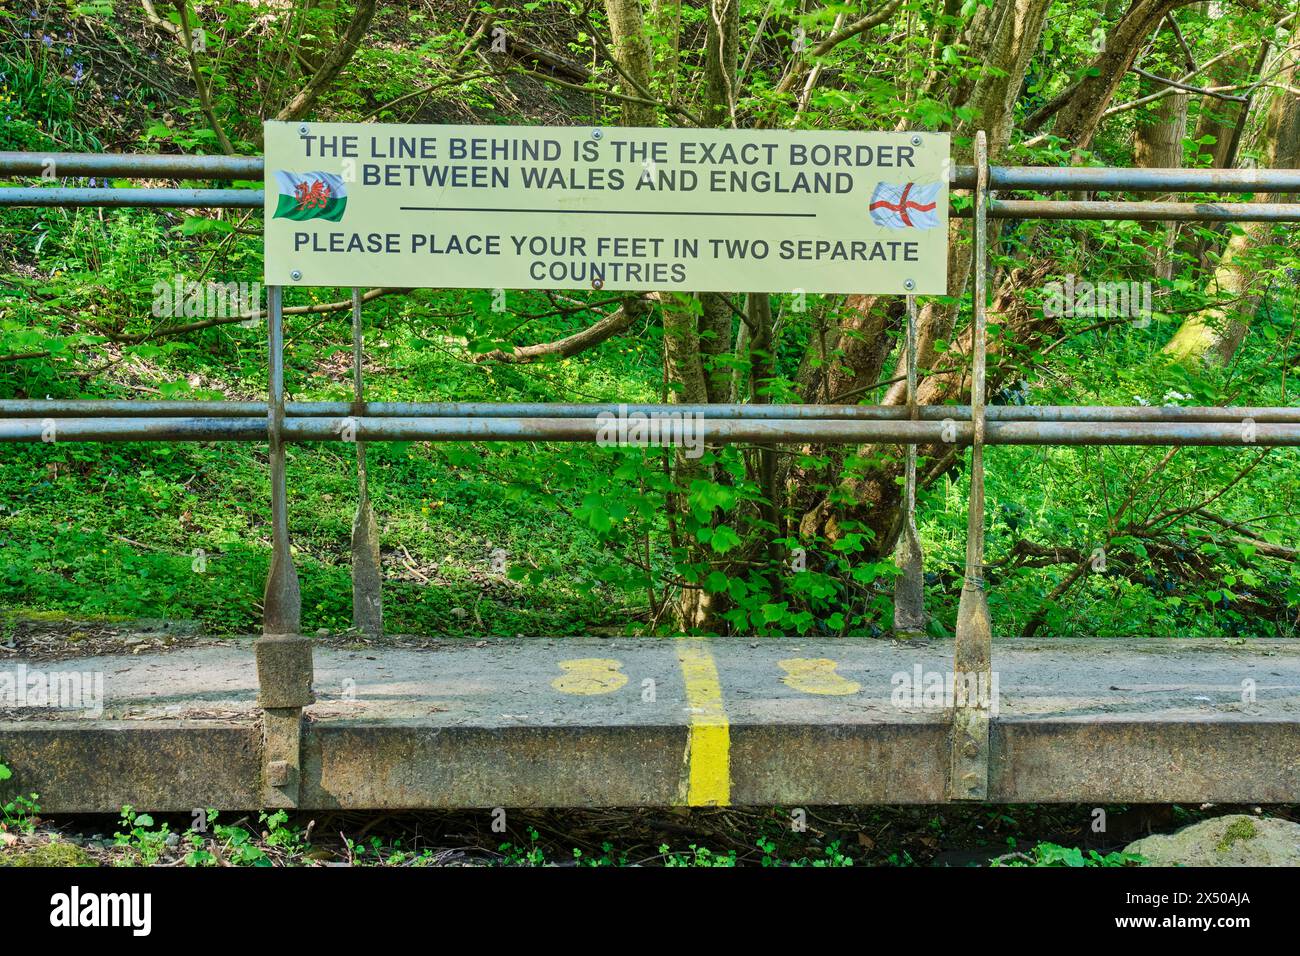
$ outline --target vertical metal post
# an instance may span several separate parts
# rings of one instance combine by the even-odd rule
[[[263,633],[267,635],[294,635],[300,632],[301,598],[298,579],[291,555],[288,524],[285,450],[282,435],[284,416],[284,375],[282,289],[276,285],[268,288],[269,368],[268,432],[271,492],[273,552],[265,590]]]
[[[976,132],[974,150],[976,173],[974,212],[974,265],[971,408],[973,431],[965,577],[958,610],[954,651],[954,699],[949,796],[954,799],[987,799],[988,789],[989,743],[989,707],[991,691],[991,623],[983,581],[985,492],[983,458],[985,430],[985,413],[988,185],[989,177],[986,134],[981,130]]]
[[[895,587],[894,634],[900,639],[915,639],[923,636],[927,621],[924,606],[923,554],[915,517],[917,447],[914,442],[906,446],[903,523],[896,550],[895,558],[900,571]],[[920,415],[917,400],[917,308],[915,296],[905,296],[907,316],[906,349],[907,400],[910,420],[916,421]]]
[[[266,807],[294,807],[298,804],[301,782],[301,754],[302,708],[312,703],[313,664],[311,643],[299,634],[301,611],[300,587],[291,554],[288,525],[285,452],[283,433],[285,391],[284,374],[282,288],[268,287],[269,365],[268,428],[272,516],[272,558],[265,589],[263,637],[254,644],[259,684],[259,702],[263,710],[262,771],[262,801]]]
[[[358,440],[356,444],[357,460],[358,499],[353,523],[352,538],[353,625],[361,633],[379,637],[383,632],[382,581],[378,528],[369,497],[365,443]],[[354,288],[352,292],[353,309],[352,320],[353,344],[353,415],[358,418],[365,415],[362,378],[363,362],[363,345],[361,319],[362,307],[362,290]]]

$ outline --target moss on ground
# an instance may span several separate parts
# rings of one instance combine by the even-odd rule
[[[19,867],[87,867],[97,865],[87,851],[76,845],[62,841],[52,841],[45,844],[0,852],[0,866]]]

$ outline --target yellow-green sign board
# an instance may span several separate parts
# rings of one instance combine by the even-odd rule
[[[534,289],[570,289],[930,294],[946,293],[949,139],[946,133],[917,133],[282,123],[265,124],[265,282],[272,285]]]

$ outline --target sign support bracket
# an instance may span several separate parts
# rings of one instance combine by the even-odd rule
[[[358,439],[356,445],[358,496],[352,531],[353,626],[359,633],[371,636],[383,636],[382,575],[378,529],[369,494],[365,443]],[[361,288],[352,288],[353,397],[352,414],[355,419],[366,415],[363,391],[363,335],[361,322],[363,297]]]

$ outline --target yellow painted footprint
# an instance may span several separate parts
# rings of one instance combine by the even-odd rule
[[[623,687],[628,681],[627,675],[621,672],[621,662],[615,659],[593,658],[559,660],[558,665],[565,673],[551,682],[552,688],[563,693],[588,696],[611,693]]]
[[[787,672],[782,680],[786,685],[803,692],[821,695],[847,695],[855,693],[860,689],[860,684],[847,679],[836,672],[837,662],[829,659],[808,659],[795,658],[778,661],[779,666]]]

